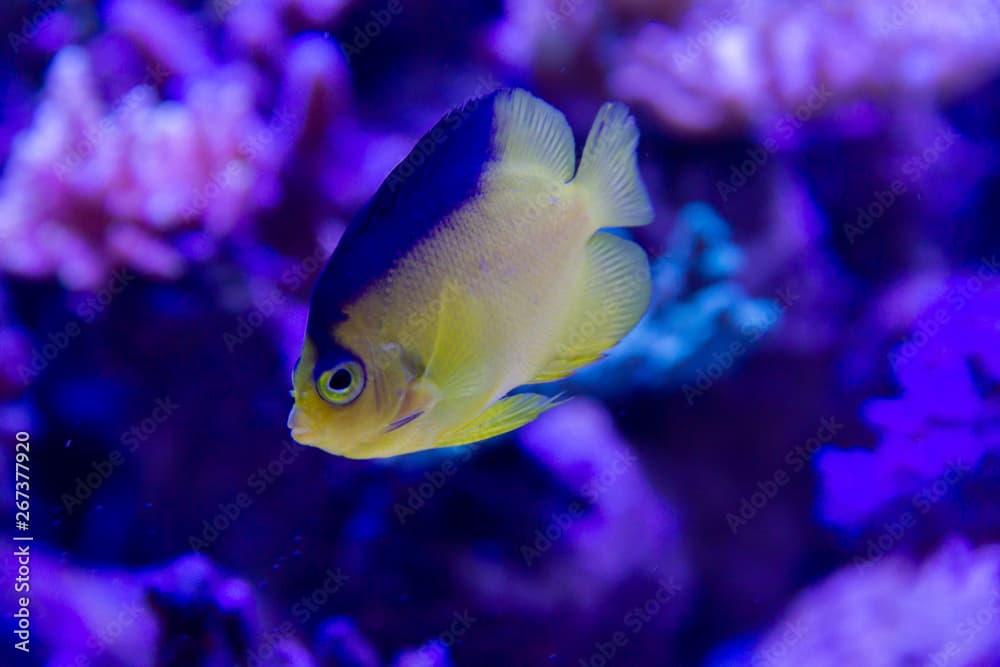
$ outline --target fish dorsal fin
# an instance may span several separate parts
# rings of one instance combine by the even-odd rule
[[[552,381],[567,376],[578,368],[601,358],[606,350],[614,345],[632,329],[646,310],[650,296],[650,277],[648,261],[644,250],[635,243],[606,232],[596,232],[587,243],[582,289],[564,330],[557,342],[551,359],[532,379],[533,383]]]
[[[479,441],[509,432],[535,419],[543,412],[569,400],[530,393],[522,393],[502,399],[494,403],[474,418],[457,427],[439,434],[435,441],[435,447],[449,447]]]
[[[356,298],[374,276],[383,275],[404,255],[466,201],[480,193],[485,176],[520,174],[539,174],[563,184],[572,177],[576,160],[572,134],[562,113],[523,90],[505,89],[468,101],[465,105],[448,113],[419,140],[407,156],[395,166],[367,204],[352,219],[316,285],[315,292],[325,296],[314,302],[310,333],[318,338],[325,334],[319,327],[344,318],[337,307]]]
[[[575,167],[575,147],[572,132],[564,115],[557,109],[522,89],[507,89],[497,93],[494,109],[494,132],[495,152],[501,156],[504,168],[517,170],[541,168],[564,184],[573,177]]]

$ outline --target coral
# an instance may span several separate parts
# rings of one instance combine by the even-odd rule
[[[651,113],[664,128],[682,135],[729,133],[785,123],[791,130],[835,107],[875,97],[887,100],[909,96],[951,96],[986,81],[1000,59],[1000,47],[995,28],[1000,22],[1000,11],[990,0],[963,0],[959,4],[938,0],[919,3],[856,0],[796,4],[716,0],[709,2],[582,2],[570,0],[508,0],[504,16],[487,35],[487,48],[506,66],[533,72],[545,85],[568,99],[610,94]],[[594,72],[591,86],[604,92],[566,85],[560,74],[569,69]],[[855,45],[850,51],[841,48],[846,42]]]
[[[274,137],[287,127],[288,119],[278,115],[269,126],[254,110],[252,93],[238,77],[192,83],[183,103],[157,100],[154,88],[147,84],[133,88],[109,110],[100,98],[90,58],[82,47],[68,47],[58,54],[52,65],[33,127],[17,138],[0,187],[0,233],[6,240],[0,248],[0,267],[9,272],[36,277],[55,275],[70,289],[93,289],[105,280],[113,269],[123,264],[157,277],[177,277],[184,259],[167,238],[172,230],[202,224],[212,236],[227,235],[273,193],[278,150]]]
[[[497,57],[507,64],[519,68],[557,69],[570,63],[579,53],[589,48],[602,20],[607,18],[608,9],[605,2],[582,2],[570,0],[549,0],[542,2],[535,0],[506,0],[504,17],[494,28],[490,37],[490,44]]]
[[[742,657],[751,664],[824,666],[852,664],[889,667],[902,664],[969,665],[994,664],[1000,660],[1000,544],[973,548],[959,539],[945,544],[931,557],[919,565],[894,556],[865,570],[850,568],[838,572],[798,596],[751,653]]]
[[[316,641],[316,656],[321,661],[332,660],[335,665],[346,667],[377,667],[380,663],[377,652],[367,638],[362,634],[353,620],[349,618],[337,617],[328,620],[321,626]]]
[[[988,0],[964,0],[958,3],[935,0],[922,3],[850,1],[846,2],[786,3],[726,2],[698,3],[676,27],[650,21],[619,45],[608,75],[607,88],[611,94],[649,110],[664,126],[684,134],[716,132],[734,128],[755,127],[783,115],[801,122],[841,103],[877,95],[882,98],[953,94],[982,82],[1000,61],[1000,41],[997,37],[1000,10]]]
[[[1000,378],[1000,279],[1000,268],[995,255],[986,257],[975,272],[956,275],[944,285],[944,291],[917,318],[905,339],[894,347],[887,358],[902,391],[897,397],[870,400],[864,410],[865,421],[880,435],[875,450],[827,448],[819,452],[816,463],[821,479],[820,513],[826,521],[841,527],[857,526],[890,500],[915,493],[939,480],[974,468],[987,452],[1000,450],[1000,395],[996,392]]]
[[[14,514],[14,435],[30,432],[32,656],[38,664],[107,666],[444,667],[451,665],[997,664],[998,472],[1000,285],[995,278],[1000,36],[995,1],[507,0],[491,3],[330,0],[113,0],[97,3],[14,0],[0,15],[8,45],[0,69],[0,440],[0,506]],[[575,397],[522,429],[487,442],[379,461],[346,460],[288,442],[289,373],[300,350],[313,284],[345,226],[424,133],[455,105],[503,86],[527,87],[564,112],[580,149],[599,104],[615,97],[632,105],[640,131],[639,166],[658,217],[651,225],[627,231],[652,257],[653,301],[646,317],[605,359],[541,390]],[[9,548],[0,559],[0,585],[10,599],[20,563]],[[24,662],[7,642],[0,665]]]
[[[470,561],[463,570],[468,586],[495,605],[546,612],[568,603],[587,609],[595,608],[617,586],[634,574],[673,579],[678,587],[684,588],[689,573],[681,555],[676,515],[644,477],[637,454],[615,429],[609,414],[599,403],[581,397],[544,415],[525,429],[521,438],[524,448],[544,463],[563,484],[576,491],[576,499],[546,518],[541,516],[538,529],[529,535],[520,549],[523,563],[536,568],[536,576],[527,576],[488,561]],[[550,548],[563,539],[565,543],[552,556],[547,555]],[[641,523],[632,520],[639,512],[644,517]],[[677,602],[674,614],[683,605]]]
[[[721,354],[730,354],[733,345],[740,345],[743,351],[735,355],[739,359],[779,321],[784,307],[780,300],[750,297],[735,279],[744,264],[744,253],[731,239],[729,225],[706,203],[693,203],[679,211],[665,250],[652,264],[653,291],[650,310],[633,331],[611,350],[607,359],[589,367],[567,381],[570,386],[582,385],[585,390],[602,395],[618,393],[628,388],[660,389],[698,382],[707,367]]]
[[[406,651],[401,654],[393,664],[393,667],[451,667],[453,663],[449,660],[447,648],[438,642],[432,642],[420,648],[412,651]]]

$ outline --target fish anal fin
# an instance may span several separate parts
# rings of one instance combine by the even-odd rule
[[[565,377],[578,368],[600,359],[608,349],[616,344],[635,326],[646,310],[650,297],[650,277],[648,260],[644,251],[636,243],[605,232],[596,232],[587,243],[582,290],[564,330],[557,341],[551,358],[532,378],[531,383],[545,382]]]
[[[556,358],[549,361],[547,365],[532,378],[529,384],[533,384],[550,382],[562,379],[570,375],[578,369],[602,359],[607,355],[601,354],[588,357]]]
[[[494,403],[474,418],[457,427],[439,434],[435,441],[435,447],[450,447],[475,442],[510,432],[534,420],[543,412],[568,400],[531,393],[523,393],[504,398]]]

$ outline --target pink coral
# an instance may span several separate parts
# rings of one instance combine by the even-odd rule
[[[871,96],[922,98],[959,91],[986,79],[1000,63],[1000,13],[993,3],[982,0],[929,0],[923,3],[849,1],[806,3],[770,3],[739,1],[698,3],[676,27],[651,21],[621,44],[610,68],[607,86],[611,95],[647,108],[665,126],[684,133],[714,132],[731,127],[753,126],[783,113],[795,113],[801,117],[813,117],[835,103]]]
[[[249,86],[231,72],[217,81],[202,79],[190,82],[183,102],[159,101],[151,85],[136,86],[109,109],[100,97],[88,52],[78,46],[63,49],[53,61],[33,126],[17,138],[0,187],[0,235],[6,239],[0,249],[0,269],[33,277],[55,275],[70,289],[91,289],[100,283],[116,265],[127,264],[147,274],[173,278],[182,268],[182,256],[164,238],[175,229],[203,224],[214,236],[230,233],[255,207],[272,199],[281,145],[273,138],[293,125],[290,119],[278,113],[270,125],[256,114]]]

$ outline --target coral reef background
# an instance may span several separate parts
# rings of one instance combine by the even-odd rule
[[[995,0],[512,0],[477,3],[448,0],[110,0],[12,0],[0,8],[0,450],[3,556],[0,560],[1,665],[134,667],[255,666],[334,667],[773,665],[1000,665],[1000,4]],[[649,314],[607,359],[553,388],[578,398],[508,437],[464,448],[372,462],[344,460],[288,442],[289,376],[303,331],[311,285],[351,216],[443,112],[501,86],[524,86],[563,110],[581,142],[600,102],[621,98],[636,112],[642,134],[639,161],[657,210],[655,223],[634,233],[653,260],[655,287]],[[30,654],[17,649],[20,564],[13,537],[30,534]],[[30,521],[19,529],[15,474],[30,465]]]

